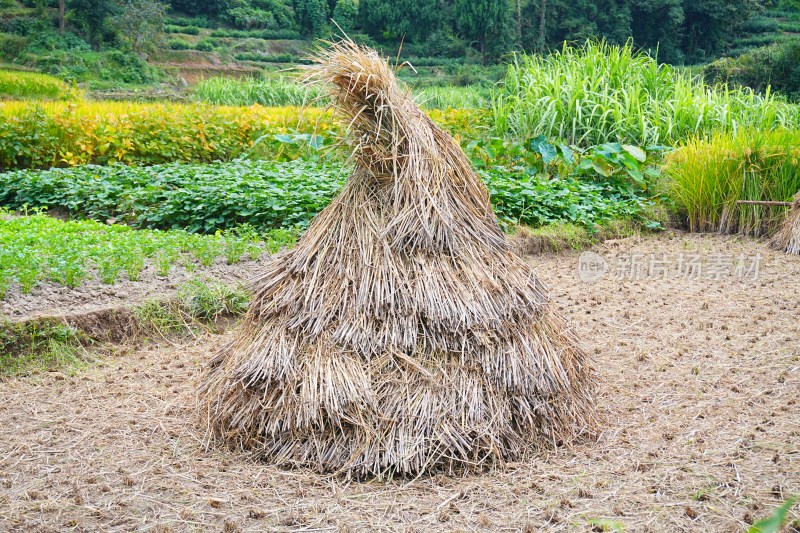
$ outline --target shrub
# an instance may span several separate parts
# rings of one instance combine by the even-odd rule
[[[272,63],[297,63],[300,61],[298,57],[288,53],[267,55],[258,53],[246,52],[234,54],[234,58],[239,61],[250,61]]]
[[[760,206],[737,206],[737,200],[764,200],[787,201],[800,189],[800,131],[778,131],[770,132],[750,130],[734,135],[719,132],[707,140],[697,139],[689,141],[685,146],[668,156],[665,172],[672,180],[670,194],[691,231],[707,231],[761,235],[771,231],[775,222],[771,208]]]
[[[770,33],[778,31],[779,27],[779,21],[773,18],[761,16],[756,16],[741,24],[740,31],[747,33]]]
[[[170,24],[165,27],[165,33],[178,33],[190,35],[199,35],[200,31],[199,27],[189,26],[179,26]]]
[[[783,40],[783,35],[779,33],[770,33],[766,34],[758,34],[736,39],[735,44],[739,47],[759,47],[769,45]]]
[[[616,46],[591,41],[576,49],[567,45],[560,51],[545,57],[534,55],[519,55],[509,67],[504,81],[493,97],[493,126],[495,133],[522,140],[539,135],[584,145],[597,144],[614,140],[642,146],[657,144],[674,144],[693,135],[709,135],[719,131],[731,131],[747,126],[767,130],[796,124],[800,118],[800,109],[772,95],[759,96],[750,89],[707,86],[698,78],[659,63],[647,55],[635,52],[631,44]]]
[[[716,61],[706,66],[703,71],[706,80],[713,83],[728,83],[751,88],[760,93],[766,93],[768,86],[794,99],[800,99],[800,38],[788,42],[757,49],[742,55],[737,58],[724,58]]]
[[[217,24],[204,16],[197,16],[195,17],[173,18],[168,19],[168,24],[175,26],[207,28],[214,28]]]
[[[135,54],[127,53],[117,50],[93,51],[87,43],[71,33],[66,33],[63,37],[54,31],[50,30],[31,36],[17,59],[21,63],[47,73],[55,75],[63,79],[81,81],[98,80],[112,80],[118,82],[142,84],[158,81],[162,75],[159,69],[149,64]]]
[[[170,39],[168,43],[170,49],[175,50],[188,50],[192,48],[191,43],[181,39]]]
[[[292,40],[301,39],[302,37],[298,31],[290,29],[286,29],[276,28],[278,29],[254,30],[238,30],[218,29],[211,32],[210,37],[216,37],[237,38],[241,39],[246,38],[256,38],[268,40]]]
[[[199,41],[194,47],[196,50],[203,51],[214,51],[217,47],[217,40],[206,38]]]
[[[793,33],[800,33],[800,21],[784,21],[779,24],[779,28],[781,31]]]

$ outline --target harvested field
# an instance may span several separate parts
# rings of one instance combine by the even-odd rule
[[[609,262],[607,275],[592,284],[577,279],[578,252],[529,258],[596,361],[601,432],[596,438],[482,475],[459,478],[440,476],[389,482],[347,482],[302,470],[284,471],[233,452],[203,449],[193,411],[195,388],[202,365],[231,335],[206,336],[188,343],[151,345],[93,362],[89,368],[71,376],[57,372],[0,382],[0,529],[14,531],[155,531],[514,530],[589,531],[593,518],[622,523],[628,531],[736,531],[765,516],[800,487],[800,259],[768,249],[763,242],[727,237],[672,234],[606,243],[593,251]],[[796,507],[790,520],[800,520]]]

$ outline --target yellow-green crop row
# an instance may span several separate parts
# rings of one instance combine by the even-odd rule
[[[202,105],[132,103],[124,102],[51,102],[47,103],[7,102],[0,104],[0,169],[70,166],[90,163],[105,164],[111,162],[150,164],[170,162],[204,162],[233,159],[249,149],[260,136],[269,133],[283,133],[295,130],[316,130],[323,135],[333,124],[320,110],[310,109],[303,112],[296,108],[233,107]]]
[[[121,162],[150,165],[159,163],[227,161],[238,157],[249,151],[256,141],[266,135],[293,133],[313,133],[326,138],[336,136],[340,130],[329,111],[316,108],[278,107],[269,108],[256,105],[249,107],[233,107],[198,104],[112,102],[0,102],[0,170]],[[432,112],[433,118],[456,134],[473,135],[478,120],[475,111],[448,110]],[[269,151],[273,144],[260,142],[257,146],[263,156],[270,157]]]
[[[79,91],[60,79],[50,75],[32,72],[4,70],[0,70],[0,98],[35,98],[57,100],[67,100],[79,97]]]

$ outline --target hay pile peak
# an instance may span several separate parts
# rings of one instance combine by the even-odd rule
[[[285,465],[301,465],[358,477],[474,469],[519,459],[532,450],[570,440],[592,426],[592,375],[588,359],[549,301],[546,289],[523,259],[516,255],[499,227],[484,186],[456,142],[426,116],[378,53],[345,40],[320,51],[308,77],[329,87],[333,107],[347,127],[354,169],[341,193],[318,215],[294,248],[274,258],[255,282],[255,297],[233,341],[211,361],[200,388],[201,409],[212,440],[249,451],[266,460]]]

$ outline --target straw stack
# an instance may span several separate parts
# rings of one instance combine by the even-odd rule
[[[772,244],[774,248],[790,254],[796,254],[800,255],[800,191],[798,191],[793,201],[785,221],[777,233],[772,240]]]
[[[457,143],[423,113],[383,59],[374,51],[345,40],[319,52],[308,79],[329,87],[335,111],[347,126],[354,169],[340,195],[316,218],[294,248],[276,257],[255,282],[255,298],[234,340],[212,359],[200,388],[201,410],[212,441],[248,451],[280,465],[301,465],[355,477],[417,474],[434,471],[464,471],[519,459],[540,448],[566,442],[594,426],[592,408],[593,376],[588,359],[550,302],[545,287],[512,248],[497,224],[486,190]]]

